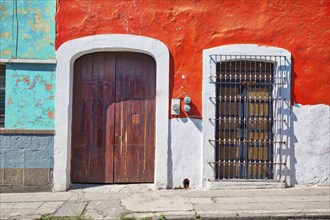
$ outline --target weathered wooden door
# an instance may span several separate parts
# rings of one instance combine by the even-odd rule
[[[153,182],[154,171],[155,139],[155,106],[156,72],[155,61],[149,56],[137,53],[111,52],[89,54],[81,57],[75,62],[74,69],[72,138],[71,177],[71,182],[92,183],[130,183]]]

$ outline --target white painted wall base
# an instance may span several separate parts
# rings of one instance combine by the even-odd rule
[[[202,156],[201,158],[202,134],[202,120],[196,119],[192,119],[184,118],[182,119],[176,118],[170,120],[169,127],[169,149],[169,179],[169,188],[183,187],[183,181],[186,177],[190,182],[190,188],[202,188],[201,179],[201,164]]]
[[[282,152],[282,157],[287,166],[282,168],[282,177],[281,181],[263,181],[253,182],[231,181],[208,181],[203,187],[202,180],[202,168],[204,164],[202,161],[203,156],[202,151],[202,120],[194,119],[171,119],[169,122],[169,154],[168,159],[169,175],[169,188],[182,187],[182,182],[184,178],[189,178],[191,188],[222,189],[273,188],[282,188],[286,185],[290,186],[301,185],[329,185],[330,167],[330,107],[326,105],[316,105],[312,106],[296,105],[291,107],[292,109],[287,127],[286,134],[290,142],[289,147],[283,147]],[[205,153],[214,155],[214,151]],[[284,184],[283,180],[287,181]]]
[[[295,183],[299,185],[330,185],[330,111],[330,106],[324,105],[296,105],[292,107],[292,117],[291,117],[293,125],[292,137],[291,139],[295,154],[294,153],[295,159],[294,170],[292,170],[292,174],[295,178],[296,182]]]

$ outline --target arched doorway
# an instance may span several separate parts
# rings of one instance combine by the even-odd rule
[[[156,81],[156,63],[153,58],[145,54],[129,52],[97,52],[82,56],[74,62],[72,112],[71,170],[71,181],[82,183],[135,183],[154,182],[155,140]]]
[[[165,44],[158,40],[142,36],[123,34],[106,34],[102,35],[94,35],[71,40],[61,45],[56,52],[57,65],[56,66],[56,85],[55,120],[54,155],[53,182],[54,180],[53,191],[65,191],[70,187],[71,181],[71,163],[72,123],[73,85],[74,66],[75,60],[84,55],[96,52],[117,52],[121,51],[142,53],[152,56],[156,63],[156,110],[155,115],[156,119],[155,126],[155,151],[154,188],[166,188],[168,184],[168,124],[169,110],[168,112],[169,100],[169,51]]]

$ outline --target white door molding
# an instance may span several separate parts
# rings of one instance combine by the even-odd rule
[[[83,55],[96,52],[115,51],[126,51],[143,53],[152,56],[156,62],[156,130],[155,165],[154,188],[166,188],[168,184],[168,136],[169,76],[169,52],[165,44],[158,40],[141,36],[121,34],[107,34],[103,35],[97,35],[80,38],[68,41],[60,46],[56,53],[57,66],[56,71],[56,92],[55,115],[55,130],[56,132],[54,142],[54,171],[53,180],[54,184],[53,191],[64,191],[68,189],[71,183],[70,179],[71,139],[72,109],[73,65],[76,59]]]

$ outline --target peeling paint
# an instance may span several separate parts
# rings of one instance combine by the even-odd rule
[[[1,38],[8,38],[10,35],[10,33],[8,32],[2,32],[1,34]]]
[[[6,49],[2,51],[1,54],[6,55],[10,55],[10,50],[8,49]]]
[[[55,81],[55,65],[31,64],[7,64],[6,77],[6,85],[8,89],[6,91],[7,102],[6,109],[6,115],[5,122],[6,128],[44,129],[53,129],[54,125],[54,97],[55,93],[54,89]]]
[[[50,119],[54,119],[54,113],[52,112],[48,112],[48,116]]]
[[[55,26],[54,17],[56,8],[56,4],[55,0],[48,0],[46,1],[17,1],[17,14],[15,11],[15,1],[0,1],[0,15],[1,19],[0,28],[0,46],[1,44],[0,58],[10,58],[33,59],[55,59],[55,49],[53,43],[55,40]]]
[[[13,102],[13,101],[11,97],[9,97],[8,100],[7,104],[8,106],[12,104]]]
[[[52,89],[52,85],[50,84],[46,84],[46,90],[48,91]]]

